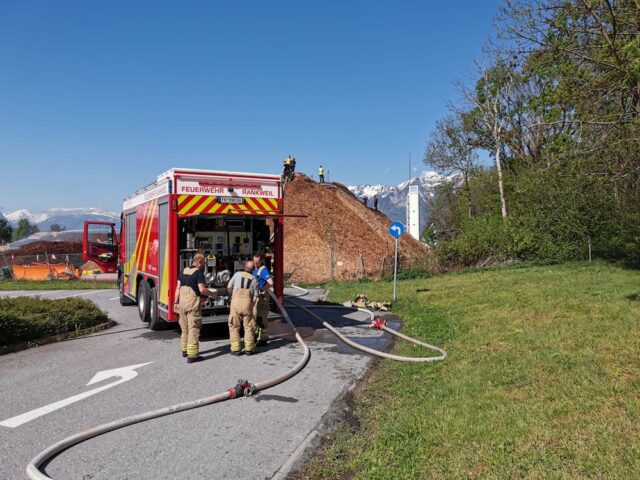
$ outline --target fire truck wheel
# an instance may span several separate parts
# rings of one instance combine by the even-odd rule
[[[128,297],[124,294],[124,284],[122,276],[122,274],[119,274],[118,277],[117,284],[119,292],[119,296],[120,304],[123,306],[128,306],[133,304],[135,302]]]
[[[145,322],[149,322],[150,318],[149,314],[150,294],[150,288],[148,283],[144,280],[140,280],[137,291],[137,301],[139,314],[141,321]]]
[[[157,289],[155,286],[150,289],[149,302],[149,328],[152,330],[160,330],[164,325],[164,321],[160,317],[158,308]]]

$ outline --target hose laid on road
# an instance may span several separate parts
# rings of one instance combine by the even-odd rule
[[[324,305],[304,306],[290,299],[287,301],[299,308],[318,321],[347,345],[375,356],[405,362],[426,362],[443,361],[448,357],[447,352],[442,348],[426,343],[403,334],[386,326],[385,322],[381,321],[374,321],[375,316],[373,312],[367,309],[334,305]],[[350,339],[342,334],[334,327],[310,310],[313,308],[318,309],[344,309],[364,312],[368,314],[372,321],[372,327],[379,329],[396,336],[404,340],[434,351],[440,353],[440,356],[426,357],[409,357],[391,354],[364,346]],[[309,293],[306,289],[292,285],[292,287],[304,292],[300,297]]]
[[[270,291],[271,295],[283,316],[293,331],[296,339],[303,348],[303,356],[296,366],[286,372],[275,377],[252,385],[245,380],[239,380],[237,385],[222,393],[216,395],[178,404],[131,416],[94,427],[64,439],[50,446],[33,458],[26,468],[27,476],[33,480],[53,480],[48,476],[40,471],[40,466],[64,450],[96,436],[134,424],[157,418],[179,412],[217,403],[243,395],[248,396],[257,391],[264,390],[287,380],[301,371],[310,359],[310,350],[298,332],[285,309],[275,295]]]
[[[295,335],[296,339],[303,348],[303,357],[293,368],[286,372],[273,378],[251,385],[245,380],[239,380],[237,385],[222,393],[196,400],[182,403],[150,411],[120,419],[94,427],[66,438],[48,447],[33,458],[26,468],[27,476],[33,480],[53,480],[41,471],[39,467],[61,452],[71,447],[96,436],[131,425],[179,412],[197,408],[235,398],[243,395],[248,396],[256,392],[272,387],[289,379],[301,371],[310,359],[310,350],[295,327],[284,307],[271,291],[271,296]],[[421,346],[438,351],[443,355],[436,357],[413,358],[389,354],[363,346],[347,338],[325,321],[315,314],[307,307],[300,305],[292,299],[287,300],[318,320],[341,340],[356,349],[381,357],[400,361],[427,362],[446,359],[447,355],[444,350],[404,335],[381,324],[380,329]],[[310,308],[351,308],[336,306],[316,306]],[[293,286],[304,293],[292,297],[298,297],[306,295],[308,291],[299,287]],[[358,308],[357,310],[368,313],[373,320],[374,315],[371,311]]]

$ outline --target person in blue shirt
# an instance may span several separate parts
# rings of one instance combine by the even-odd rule
[[[254,315],[256,324],[256,337],[258,346],[267,344],[269,337],[269,324],[268,317],[270,309],[269,298],[269,289],[273,287],[274,283],[273,279],[270,274],[268,269],[264,264],[264,256],[260,253],[254,253],[253,260],[255,267],[253,271],[253,276],[257,279],[260,292],[258,301],[255,305]]]

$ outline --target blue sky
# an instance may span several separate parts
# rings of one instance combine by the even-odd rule
[[[409,154],[419,167],[429,133],[456,94],[454,80],[468,81],[499,6],[499,0],[424,1],[213,1],[191,2],[0,0],[0,210],[90,206],[118,211],[123,197],[153,180],[158,173],[173,166],[278,173],[283,158],[290,153],[297,157],[299,170],[313,174],[322,163],[333,179],[347,183],[399,183],[407,178]]]

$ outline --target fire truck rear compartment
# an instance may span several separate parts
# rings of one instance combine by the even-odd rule
[[[245,260],[249,260],[256,251],[265,254],[265,265],[271,270],[270,260],[273,249],[272,233],[273,229],[272,220],[268,223],[266,218],[247,216],[228,216],[198,215],[179,219],[179,240],[178,271],[182,272],[184,268],[190,265],[195,254],[202,253],[206,258],[205,277],[207,288],[218,291],[219,297],[215,300],[206,297],[203,306],[203,323],[227,322],[230,300],[226,288],[229,281],[234,272],[241,269]]]

